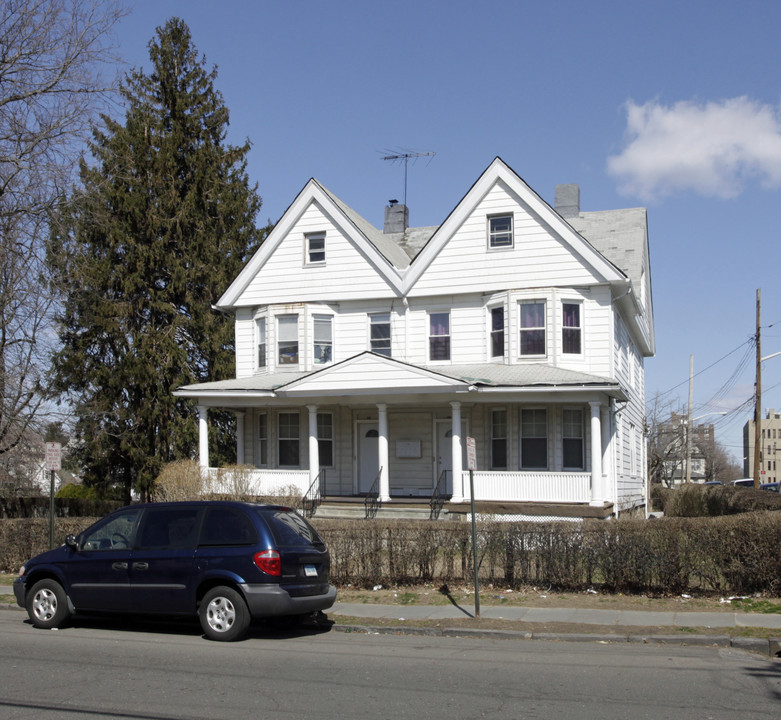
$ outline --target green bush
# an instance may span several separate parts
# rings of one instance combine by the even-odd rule
[[[86,499],[93,500],[99,499],[98,493],[94,488],[78,484],[72,483],[63,486],[55,495],[56,498]]]
[[[781,595],[781,513],[757,512],[717,517],[668,517],[652,520],[589,521],[582,523],[485,522],[478,525],[477,541],[480,581],[514,588],[541,586],[557,590],[581,591],[590,588],[614,592],[655,594],[712,593]],[[317,519],[312,520],[329,547],[332,559],[332,580],[337,584],[361,587],[474,582],[470,523]],[[48,549],[49,527],[47,518],[0,519],[0,570],[12,572],[33,555]],[[61,543],[68,532],[76,534],[95,521],[95,517],[74,517],[55,520],[55,544]]]

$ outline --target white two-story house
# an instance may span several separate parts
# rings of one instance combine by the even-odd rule
[[[235,316],[236,378],[178,388],[176,395],[197,399],[200,418],[200,463],[208,468],[208,408],[232,409],[237,414],[237,460],[254,468],[255,490],[266,494],[279,487],[315,488],[330,499],[376,494],[382,503],[444,495],[452,507],[469,505],[471,468],[475,502],[513,514],[561,517],[607,517],[644,506],[646,493],[644,421],[644,359],[655,352],[646,209],[580,212],[578,186],[557,186],[555,209],[539,197],[512,169],[497,157],[438,227],[407,228],[408,208],[390,203],[381,232],[313,179],[307,183],[265,241],[215,306]]]

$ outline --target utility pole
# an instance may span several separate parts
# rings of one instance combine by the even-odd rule
[[[690,357],[689,395],[688,398],[688,413],[687,420],[686,443],[686,483],[690,483],[691,479],[692,431],[693,433],[692,420],[693,390],[693,377],[694,359],[693,354]]]
[[[760,474],[762,442],[761,433],[761,342],[760,329],[761,307],[761,290],[757,288],[756,295],[756,372],[755,395],[755,428],[753,470],[753,487],[758,490],[760,486]]]

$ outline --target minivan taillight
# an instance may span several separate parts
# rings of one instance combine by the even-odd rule
[[[265,551],[259,552],[254,555],[254,561],[257,567],[262,571],[273,576],[281,576],[281,561],[279,552],[275,550],[267,550]]]

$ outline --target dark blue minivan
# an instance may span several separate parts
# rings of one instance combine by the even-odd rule
[[[26,609],[33,625],[40,628],[61,627],[76,613],[121,613],[199,616],[205,636],[215,640],[230,641],[243,637],[253,619],[284,616],[306,616],[333,606],[337,589],[329,583],[330,554],[314,528],[301,515],[288,507],[227,501],[200,501],[133,505],[119,509],[76,536],[68,536],[63,546],[36,556],[22,567],[13,587],[18,605]]]

